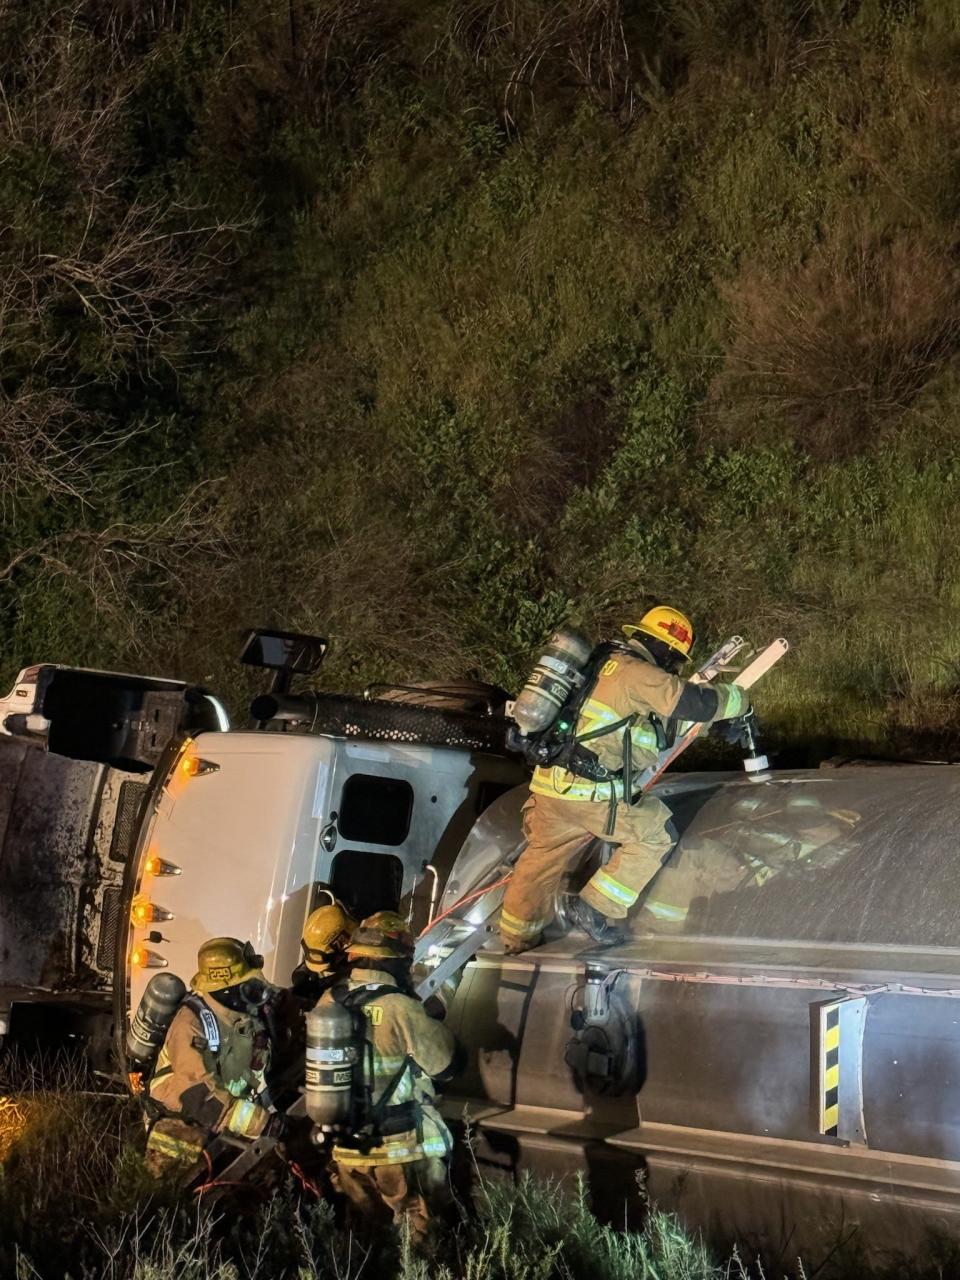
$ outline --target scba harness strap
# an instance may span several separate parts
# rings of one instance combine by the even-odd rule
[[[214,1013],[197,993],[189,993],[181,1003],[192,1010],[199,1019],[203,1032],[203,1044],[195,1047],[206,1048],[213,1056],[218,1056],[221,1046],[221,1035],[218,1021]]]
[[[375,1103],[371,1098],[375,1074],[374,1046],[367,1036],[367,1020],[362,1010],[382,995],[399,993],[396,987],[379,984],[375,986],[357,988],[341,997],[340,1003],[362,1021],[355,1023],[355,1034],[359,1040],[362,1034],[362,1059],[364,1064],[362,1104],[364,1115],[356,1117],[353,1130],[343,1144],[354,1146],[357,1151],[365,1152],[381,1145],[385,1137],[415,1130],[418,1144],[423,1143],[423,1108],[415,1098],[403,1103],[390,1105],[408,1070],[414,1079],[423,1074],[413,1057],[408,1052]]]

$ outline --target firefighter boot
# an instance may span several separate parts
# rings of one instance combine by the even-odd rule
[[[577,894],[566,894],[563,899],[563,916],[573,929],[580,929],[599,945],[603,947],[622,944],[626,939],[626,934],[616,923],[588,904]]]

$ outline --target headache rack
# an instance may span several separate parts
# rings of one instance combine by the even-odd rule
[[[338,694],[304,693],[296,695],[269,693],[255,698],[251,707],[251,715],[265,728],[288,729],[339,737],[429,746],[443,746],[483,753],[507,755],[506,736],[509,723],[507,717],[486,715],[382,699],[370,699]]]

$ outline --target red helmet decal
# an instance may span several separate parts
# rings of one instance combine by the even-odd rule
[[[657,624],[660,628],[666,631],[668,635],[682,644],[686,644],[692,642],[692,636],[688,629],[681,623],[673,620],[668,622],[662,621]]]

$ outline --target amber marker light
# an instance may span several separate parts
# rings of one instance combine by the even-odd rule
[[[180,772],[187,777],[194,777],[201,776],[218,771],[220,766],[213,762],[205,760],[198,756],[192,755],[185,755],[181,761],[179,767]]]
[[[148,968],[163,968],[168,967],[168,961],[162,956],[143,947],[137,946],[130,952],[130,961],[131,967],[139,969]]]
[[[145,899],[134,900],[131,910],[131,918],[134,924],[139,925],[161,921],[166,921],[173,918],[173,913]]]
[[[143,874],[149,876],[169,876],[182,874],[182,869],[175,864],[161,858],[156,854],[150,853],[143,864]]]

